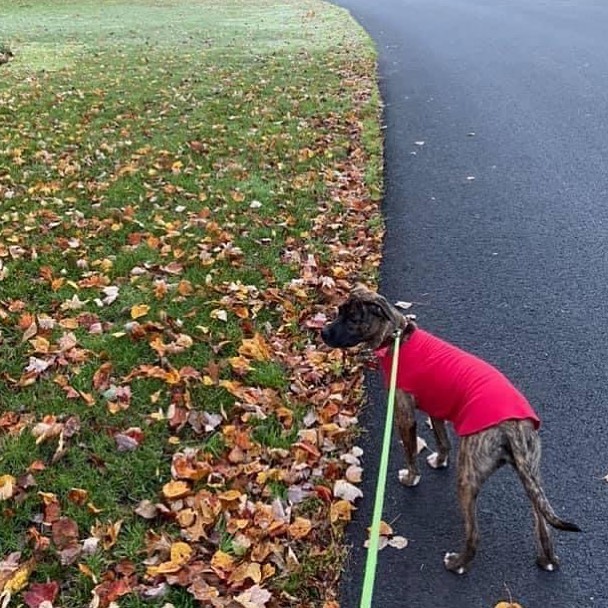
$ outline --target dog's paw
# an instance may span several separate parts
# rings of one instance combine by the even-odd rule
[[[444,564],[447,570],[456,574],[461,575],[467,573],[467,568],[462,559],[460,554],[456,553],[449,552],[444,555]]]
[[[441,459],[439,453],[434,452],[428,456],[426,460],[429,466],[434,469],[447,468],[448,466],[448,459],[447,455],[444,459]]]
[[[552,572],[559,569],[559,562],[558,557],[554,556],[550,558],[543,556],[539,556],[537,559],[537,563],[538,567],[548,572]]]
[[[409,469],[401,469],[398,473],[398,478],[400,483],[406,486],[411,487],[417,486],[420,483],[421,475],[410,471]]]

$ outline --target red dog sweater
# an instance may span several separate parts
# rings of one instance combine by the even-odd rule
[[[416,329],[401,347],[397,377],[397,387],[415,397],[418,408],[430,416],[452,422],[459,437],[476,433],[510,419],[531,419],[537,429],[540,425],[540,420],[531,406],[525,398],[502,373],[488,363],[420,329]],[[376,351],[386,379],[390,378],[392,359],[392,347],[385,347]]]

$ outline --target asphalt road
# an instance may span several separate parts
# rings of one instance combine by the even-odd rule
[[[544,486],[557,512],[585,529],[583,534],[554,533],[563,568],[553,575],[536,569],[530,506],[512,470],[503,469],[485,486],[478,506],[483,542],[471,573],[460,578],[443,570],[442,554],[459,548],[462,529],[456,502],[454,473],[425,470],[420,486],[412,490],[398,485],[397,470],[402,467],[401,448],[394,440],[384,518],[411,541],[405,550],[386,549],[380,554],[374,608],[489,608],[510,594],[526,608],[608,608],[608,484],[600,479],[608,472],[608,5],[604,0],[339,0],[371,34],[378,46],[385,129],[386,193],[383,209],[388,225],[380,290],[390,298],[417,302],[414,309],[422,326],[496,364],[525,392],[542,418]],[[343,585],[343,608],[357,608],[362,578],[364,528],[370,523],[385,400],[376,376],[370,375],[370,403],[362,418],[367,427],[364,496],[350,531],[354,551]]]

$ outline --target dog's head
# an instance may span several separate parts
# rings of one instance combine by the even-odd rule
[[[338,315],[336,319],[322,329],[321,336],[324,342],[332,348],[347,348],[362,344],[371,349],[375,349],[385,343],[395,330],[406,325],[406,320],[385,298],[361,285],[357,285],[351,292],[348,298],[338,309]]]

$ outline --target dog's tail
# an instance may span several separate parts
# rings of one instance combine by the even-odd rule
[[[580,527],[573,523],[565,521],[559,518],[552,507],[540,483],[538,475],[534,474],[526,457],[521,454],[517,450],[513,450],[513,455],[515,467],[526,491],[532,503],[549,524],[555,528],[562,530],[574,532],[581,532]]]

